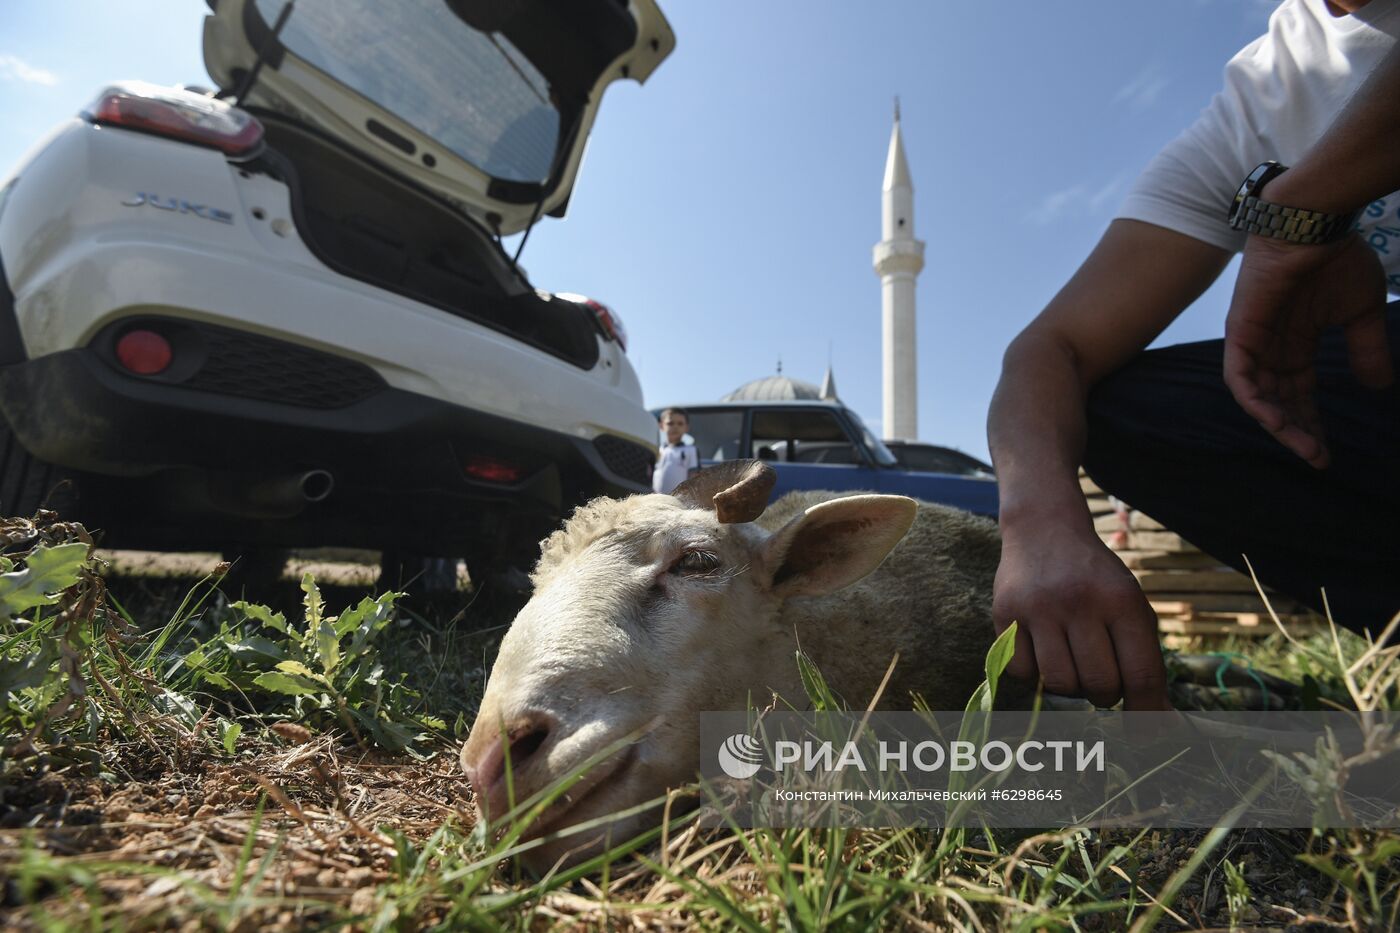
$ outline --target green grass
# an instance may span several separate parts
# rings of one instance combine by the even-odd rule
[[[1400,837],[1387,833],[1258,830],[1066,832],[702,828],[692,811],[577,867],[528,878],[511,857],[527,847],[516,828],[477,826],[455,760],[509,612],[473,609],[455,624],[405,611],[394,594],[322,593],[309,579],[281,612],[227,601],[208,578],[173,598],[152,599],[140,589],[112,599],[86,556],[81,529],[49,523],[7,550],[0,583],[0,717],[6,748],[0,764],[0,862],[7,924],[39,929],[165,928],[190,923],[222,929],[510,929],[571,928],[1084,930],[1234,928],[1317,919],[1320,929],[1392,929],[1400,924]],[[1238,648],[1252,666],[1300,684],[1311,679],[1318,702],[1395,709],[1397,658],[1352,637],[1327,633],[1296,644],[1283,637]],[[835,702],[810,664],[801,672],[814,701]],[[566,788],[567,781],[517,808],[536,812]],[[1005,661],[992,653],[984,703]]]

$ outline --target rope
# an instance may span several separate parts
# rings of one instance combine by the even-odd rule
[[[1271,707],[1270,700],[1270,692],[1266,683],[1253,668],[1252,660],[1242,653],[1217,651],[1218,652],[1208,652],[1207,656],[1221,658],[1221,663],[1215,673],[1215,677],[1218,689],[1223,697],[1227,697],[1231,694],[1223,679],[1223,675],[1230,667],[1233,662],[1237,659],[1243,662],[1243,669],[1246,674],[1253,679],[1261,691],[1266,709]]]

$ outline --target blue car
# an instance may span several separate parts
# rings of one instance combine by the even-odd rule
[[[858,490],[905,495],[995,518],[998,512],[998,486],[991,476],[911,470],[901,465],[893,453],[867,429],[857,414],[834,400],[745,401],[681,405],[689,415],[689,433],[694,440],[703,466],[735,458],[757,458],[770,463],[778,476],[773,498],[790,491],[811,489]]]

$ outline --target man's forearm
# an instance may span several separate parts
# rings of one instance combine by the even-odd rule
[[[1091,532],[1088,512],[1076,477],[1085,439],[1084,392],[1071,349],[1047,333],[1029,330],[1015,341],[1006,353],[1002,376],[992,400],[988,424],[989,444],[997,471],[1001,501],[1000,510],[1003,532],[1013,536],[1023,527]]]
[[[1315,210],[1338,212],[1353,210],[1400,189],[1400,151],[1396,151],[1400,133],[1400,43],[1396,44],[1371,74],[1324,135],[1292,168],[1266,186],[1266,199]]]
[[[989,443],[999,477],[1002,531],[1014,537],[1024,527],[1038,534],[1060,529],[1092,536],[1092,527],[1077,477],[1086,435],[1084,407],[1087,393],[1096,382],[1131,359],[1210,284],[1228,259],[1227,252],[1178,233],[1136,221],[1116,220],[1075,275],[1037,319],[1010,345],[989,414]]]

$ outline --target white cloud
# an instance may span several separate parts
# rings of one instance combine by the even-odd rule
[[[1152,106],[1170,82],[1155,66],[1149,66],[1137,75],[1133,80],[1121,87],[1112,100],[1113,104],[1127,103],[1133,112],[1141,112]]]
[[[1124,176],[1120,172],[1088,197],[1088,204],[1092,212],[1099,212],[1117,196],[1124,183]]]
[[[1046,226],[1068,214],[1079,216],[1099,213],[1117,196],[1123,186],[1125,176],[1118,174],[1096,189],[1091,190],[1087,184],[1079,183],[1048,194],[1026,214],[1026,218],[1029,223],[1039,226]]]
[[[1040,226],[1048,225],[1062,215],[1066,209],[1083,200],[1085,193],[1085,185],[1077,184],[1071,187],[1049,194],[1034,208],[1027,214],[1027,220],[1033,224]]]
[[[0,80],[13,80],[46,86],[52,86],[58,83],[58,76],[51,72],[44,69],[35,67],[16,56],[7,54],[0,54]]]

